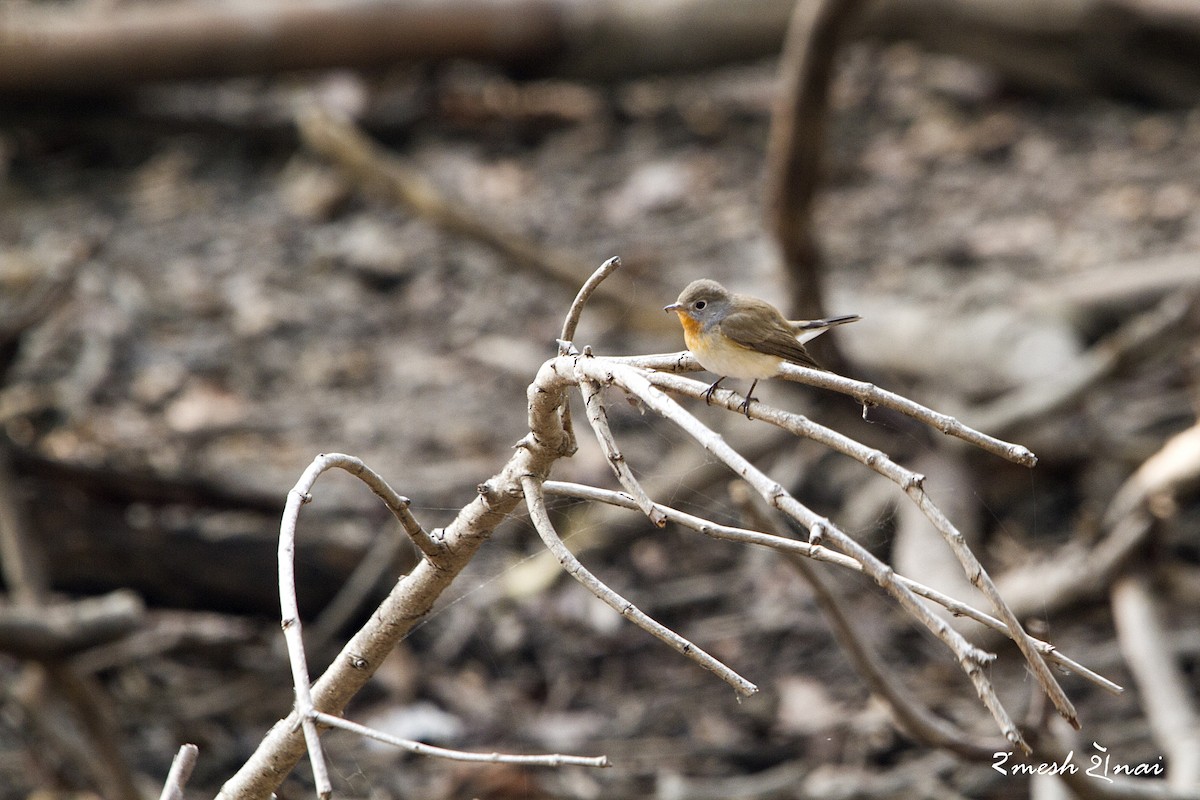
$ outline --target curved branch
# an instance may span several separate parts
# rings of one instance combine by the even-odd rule
[[[531,476],[523,476],[521,482],[528,508],[536,530],[548,549],[556,556],[564,570],[610,607],[674,649],[713,672],[743,696],[749,696],[758,692],[758,687],[694,644],[654,620],[598,579],[578,561],[558,536],[548,515],[541,483]]]

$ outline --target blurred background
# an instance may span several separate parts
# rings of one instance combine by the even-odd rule
[[[863,320],[820,339],[825,362],[1032,449],[1041,460],[1031,471],[885,416],[866,423],[853,400],[772,380],[756,396],[843,430],[929,477],[928,491],[964,533],[1019,615],[1064,652],[1127,688],[1119,697],[1069,674],[1061,679],[1084,724],[1077,741],[1055,733],[1085,769],[1097,743],[1116,764],[1165,766],[1177,797],[1200,792],[1200,727],[1194,711],[1200,666],[1200,437],[1195,430],[1200,370],[1200,4],[1124,0],[1018,2],[881,0],[835,14],[830,3],[801,0],[793,32],[812,14],[832,14],[809,42],[828,51],[827,97],[799,121],[814,197],[802,223],[812,248],[789,248],[765,198],[794,179],[769,141],[797,66],[779,58],[794,6],[789,2],[494,0],[254,3],[7,0],[0,10],[0,547],[6,596],[0,611],[0,798],[156,797],[179,744],[200,745],[188,796],[213,795],[293,702],[279,628],[275,552],[284,495],[317,453],[355,454],[409,498],[426,530],[447,524],[527,432],[525,388],[548,357],[577,286],[610,255],[625,264],[587,308],[575,343],[612,356],[681,350],[677,319],[660,311],[689,280],[708,276],[801,315],[859,313]],[[506,522],[346,713],[396,735],[469,750],[608,754],[611,770],[463,766],[405,755],[335,731],[325,736],[340,798],[555,798],[1060,797],[1061,787],[951,755],[900,732],[834,640],[808,584],[775,555],[651,525],[640,515],[556,501],[560,532],[587,566],[644,610],[724,660],[763,689],[748,700],[629,624],[559,572],[524,516]],[[900,490],[851,460],[716,408],[682,402],[805,502],[906,574],[984,607]],[[297,583],[315,676],[416,558],[384,507],[351,477],[327,474],[300,519]],[[994,726],[950,655],[861,577],[824,569],[857,629],[912,697],[973,736],[995,739]],[[676,430],[609,393],[611,424],[632,468],[657,500],[734,525],[745,522],[729,494],[731,475]],[[980,635],[1000,655],[990,675],[1022,724],[1050,731],[1017,651]],[[616,487],[599,447],[581,428],[579,454],[556,464],[554,478]],[[281,798],[312,796],[305,763],[280,788]]]

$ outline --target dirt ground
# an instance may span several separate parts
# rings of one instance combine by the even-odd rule
[[[49,276],[73,276],[63,297],[19,339],[0,405],[19,492],[56,591],[78,596],[130,586],[148,602],[157,632],[79,654],[77,664],[110,701],[124,755],[152,794],[181,742],[201,747],[188,796],[212,795],[291,705],[290,677],[278,636],[274,550],[284,495],[318,452],[358,455],[408,498],[426,529],[446,524],[526,432],[525,388],[554,344],[572,293],[391,202],[304,147],[291,123],[293,109],[317,102],[350,109],[382,144],[490,223],[595,264],[619,254],[626,266],[609,280],[624,302],[588,308],[577,341],[605,354],[667,352],[683,347],[677,323],[659,310],[691,279],[708,276],[762,297],[782,297],[783,275],[761,219],[762,166],[776,65],[772,62],[604,87],[559,83],[517,84],[484,68],[458,64],[365,77],[341,73],[148,88],[116,99],[14,105],[0,117],[0,309],[16,307]],[[620,619],[548,563],[526,518],[505,524],[347,714],[399,735],[470,750],[607,754],[615,766],[602,770],[463,766],[405,755],[337,733],[328,734],[337,796],[383,798],[1028,797],[1030,781],[917,744],[896,731],[842,655],[805,584],[769,554],[562,503],[563,528],[587,565],[643,609],[737,667],[764,690],[741,703],[723,683]],[[1031,97],[967,63],[898,46],[855,45],[844,54],[834,93],[826,182],[817,211],[832,313],[862,313],[864,320],[835,333],[855,373],[971,422],[1025,386],[1054,385],[1132,319],[1200,284],[1200,111],[1138,107],[1099,97]],[[1198,322],[1193,310],[1061,404],[1003,432],[1040,455],[1032,471],[980,454],[957,460],[946,490],[991,572],[1001,575],[1103,537],[1106,504],[1134,469],[1195,420]],[[880,555],[891,556],[903,498],[863,469],[809,443],[781,442],[737,415],[697,407],[699,416]],[[1073,676],[1063,679],[1084,723],[1075,760],[1084,765],[1095,741],[1124,763],[1162,763],[1116,637],[1106,589],[1046,615],[1051,642],[1129,689],[1116,698]],[[978,736],[995,729],[945,648],[916,630],[869,582],[836,574],[859,628],[916,697]],[[341,475],[323,479],[300,527],[301,601],[314,618],[376,537],[394,535],[386,513],[366,488]],[[67,719],[18,659],[5,656],[0,738],[0,799],[90,791],[90,778],[32,718]],[[612,397],[613,427],[635,472],[678,508],[736,522],[723,476],[674,430]],[[1136,562],[1152,584],[1194,690],[1200,650],[1198,508],[1184,499]],[[854,423],[854,403],[770,384],[760,398],[847,425],[906,464],[929,463],[926,438],[904,428]],[[1000,648],[992,677],[1019,718],[1032,689],[1015,650]],[[598,446],[588,437],[553,477],[615,487]],[[300,766],[279,796],[311,796],[309,767]],[[337,654],[338,634],[313,656],[315,672]]]

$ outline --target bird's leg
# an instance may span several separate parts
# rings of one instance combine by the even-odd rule
[[[744,401],[739,405],[739,409],[750,419],[749,408],[750,401],[757,401],[757,398],[752,396],[753,391],[757,383],[757,379],[754,379]]]
[[[724,380],[724,376],[721,376],[706,389],[703,394],[707,405],[711,404],[714,391],[718,388],[719,384]]]

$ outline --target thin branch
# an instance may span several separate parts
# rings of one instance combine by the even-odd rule
[[[574,340],[576,329],[586,303],[602,282],[622,265],[619,257],[613,256],[604,262],[587,280],[580,289],[571,305],[564,322],[560,338],[560,343],[568,343]]]
[[[313,703],[296,596],[294,560],[295,530],[300,508],[312,498],[308,492],[322,471],[319,457],[305,472],[295,487],[289,492],[281,523],[278,559],[279,589],[282,618],[281,624],[287,646],[294,686],[296,715],[303,730],[318,795],[324,800],[332,795],[332,789],[317,729],[312,719]]]
[[[315,722],[331,727],[341,729],[397,747],[416,754],[463,762],[513,764],[517,765],[557,767],[565,766],[608,767],[612,764],[606,756],[590,757],[560,754],[531,755],[469,752],[444,748],[393,736],[381,731],[324,712],[314,711],[312,716]]]
[[[902,489],[943,538],[959,562],[967,578],[989,601],[997,614],[1009,630],[1011,638],[1021,651],[1034,674],[1059,713],[1075,727],[1079,726],[1075,709],[1044,661],[1037,653],[1032,640],[958,530],[933,502],[923,488],[924,477],[898,465],[881,451],[866,446],[834,430],[799,415],[757,403],[745,410],[750,417],[763,419],[796,435],[811,439],[854,459],[894,482]],[[702,383],[686,378],[656,373],[651,375],[652,382],[698,399],[706,391]],[[741,399],[731,392],[713,398],[733,411],[740,407]]]
[[[184,788],[192,773],[198,759],[199,749],[195,744],[184,744],[180,748],[173,760],[162,790],[159,800],[184,800]]]
[[[873,694],[887,705],[898,727],[914,739],[931,747],[947,750],[972,761],[990,761],[995,753],[1005,747],[1003,742],[977,739],[918,703],[913,693],[894,681],[873,649],[852,623],[839,592],[809,560],[797,554],[785,552],[781,554],[811,587],[814,597],[835,637],[854,668]],[[730,497],[752,524],[763,529],[770,528],[779,538],[786,538],[784,526],[754,502],[755,496],[746,484],[735,481],[730,487]]]
[[[607,260],[590,275],[577,294],[566,315],[558,342],[560,355],[570,355],[574,348],[573,341],[583,310],[593,294],[607,277],[621,267],[622,263],[619,257],[613,256]],[[564,385],[560,413],[563,427],[569,439],[569,451],[575,453],[576,443],[574,428],[571,416],[571,406],[566,394],[567,389]]]
[[[758,692],[757,687],[701,648],[657,622],[599,580],[578,561],[558,536],[547,511],[540,480],[526,474],[521,480],[525,498],[535,528],[546,546],[558,559],[564,570],[605,603],[638,626],[705,668],[710,670],[745,697]]]
[[[399,495],[385,480],[356,457],[337,453],[320,455],[318,459],[323,463],[322,471],[332,468],[338,468],[348,472],[363,481],[385,504],[420,550],[428,557],[435,560],[443,554],[443,546],[432,539],[412,514],[410,510],[411,501],[406,497]]]
[[[786,553],[799,555],[863,574],[864,566],[852,558],[824,547],[791,538],[719,524],[661,504],[656,504],[669,521],[696,531],[712,538],[770,548]],[[968,618],[1008,638],[1009,630],[1000,620],[939,591],[896,573],[894,578],[915,594],[943,606],[954,615]],[[545,492],[553,495],[607,504],[635,511],[640,510],[635,501],[625,493],[570,482],[546,481],[543,486]],[[1035,639],[1035,646],[1040,654],[1065,670],[1074,673],[1114,695],[1123,694],[1124,688],[1063,654],[1054,645]]]
[[[332,788],[317,729],[312,719],[314,708],[296,595],[294,558],[296,529],[300,508],[311,500],[310,491],[321,474],[330,469],[339,468],[349,472],[362,480],[391,510],[433,564],[441,555],[441,551],[408,510],[410,501],[396,493],[383,479],[360,460],[351,456],[334,453],[319,455],[309,466],[289,493],[281,521],[278,554],[279,587],[282,627],[287,647],[295,690],[297,719],[303,731],[318,795],[323,799],[331,796]]]
[[[349,641],[312,688],[313,708],[337,714],[369,680],[396,646],[432,608],[434,604],[501,522],[507,519],[521,501],[521,476],[546,474],[555,460],[570,452],[559,414],[563,383],[553,368],[553,362],[545,363],[527,390],[529,432],[500,471],[478,486],[478,496],[464,506],[450,524],[438,531],[437,542],[446,544],[437,563],[424,558],[395,586],[366,624]],[[270,729],[252,755],[224,785],[219,796],[228,800],[266,800],[306,752],[306,740],[297,730],[299,714],[295,711]]]
[[[846,534],[829,520],[816,514],[789,494],[783,487],[749,462],[723,439],[653,385],[643,371],[611,360],[574,358],[560,360],[563,369],[582,369],[591,379],[616,383],[656,412],[673,422],[750,484],[773,506],[806,528],[814,537],[828,536],[838,548],[862,564],[866,573],[881,586],[907,611],[921,622],[949,647],[972,682],[980,699],[988,709],[1005,736],[1012,744],[1027,751],[1028,747],[1016,726],[997,698],[993,687],[981,667],[995,657],[975,647],[927,608],[913,593],[895,579],[893,570]]]
[[[666,520],[636,478],[618,447],[609,426],[601,389],[599,383],[579,375],[579,387],[583,397],[587,417],[609,464],[621,484],[634,499],[642,510],[656,527],[665,527]]]
[[[779,377],[851,396],[866,408],[877,406],[889,408],[917,420],[946,434],[963,440],[985,451],[1027,467],[1035,466],[1038,458],[1024,446],[1003,441],[967,426],[950,416],[933,410],[897,394],[881,389],[873,384],[855,380],[826,371],[810,369],[791,364],[783,364]],[[611,358],[614,362],[666,373],[696,372],[703,369],[689,351],[675,353]]]

